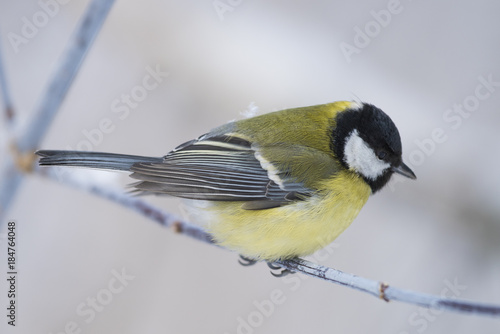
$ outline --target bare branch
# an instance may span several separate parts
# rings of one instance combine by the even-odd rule
[[[16,145],[12,147],[13,156],[6,156],[0,167],[0,218],[5,214],[20,185],[23,178],[21,171],[30,169],[35,158],[33,153],[44,136],[69,89],[85,57],[108,14],[115,0],[93,0],[89,6],[72,37],[59,65],[55,71],[37,109],[24,129]],[[21,162],[16,159],[22,157]],[[26,162],[30,162],[27,167]]]
[[[184,234],[193,238],[207,243],[214,244],[210,235],[202,228],[184,221],[180,218],[172,214],[165,212],[144,200],[140,197],[127,193],[122,189],[117,189],[112,186],[92,183],[88,181],[89,177],[79,177],[80,173],[85,173],[85,170],[63,173],[60,171],[65,167],[35,167],[34,172],[51,179],[78,189],[83,190],[121,205],[146,217],[154,221],[167,228],[172,228],[174,232]]]
[[[293,260],[280,261],[274,262],[282,267],[292,271],[300,272],[307,275],[325,280],[334,283],[339,284],[373,295],[386,301],[398,301],[428,308],[488,316],[500,317],[500,305],[490,305],[470,301],[448,298],[406,290],[389,286],[387,283],[379,282],[343,272],[335,269],[315,264],[311,262],[301,259],[291,259]]]
[[[3,59],[3,50],[0,42],[0,88],[3,101],[3,107],[6,119],[8,123],[12,121],[14,117],[14,111],[11,97],[9,87],[7,81],[7,75],[5,71]],[[0,36],[2,36],[1,32]]]
[[[364,278],[298,258],[289,260],[276,261],[275,264],[292,271],[301,273],[333,283],[343,285],[372,295],[386,301],[398,301],[423,307],[485,316],[500,317],[500,305],[490,305],[463,300],[441,297],[392,287],[385,283]],[[173,215],[165,212],[141,199],[125,193],[121,190],[113,189],[97,184],[82,183],[79,179],[74,177],[75,173],[68,173],[62,178],[57,172],[57,167],[47,167],[43,168],[37,167],[36,172],[74,187],[79,188],[122,205],[166,227],[173,228],[175,232],[183,234],[203,242],[215,245],[211,236],[200,227],[184,221]]]
[[[38,108],[35,112],[23,136],[18,142],[18,147],[21,152],[34,151],[39,143],[43,138],[68,91],[84,59],[106,18],[115,0],[94,0],[89,6],[74,34],[72,37],[59,65],[54,74]]]

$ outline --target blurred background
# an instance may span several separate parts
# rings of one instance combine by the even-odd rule
[[[116,2],[40,148],[49,149],[85,149],[143,155],[160,156],[182,143],[258,107],[259,113],[342,100],[358,99],[375,104],[389,114],[401,132],[405,159],[419,177],[415,182],[396,177],[386,189],[370,199],[350,228],[325,252],[311,259],[322,264],[399,287],[427,293],[500,304],[500,181],[499,170],[500,114],[500,2],[491,0],[434,2],[402,0],[352,1],[205,0],[177,1],[144,0]],[[5,218],[17,221],[19,246],[18,325],[13,330],[2,315],[1,333],[360,333],[469,333],[480,329],[482,333],[499,333],[500,320],[429,310],[396,302],[387,303],[350,289],[297,275],[282,279],[272,277],[267,266],[241,267],[237,262],[238,255],[176,234],[122,207],[67,186],[33,175],[26,178]],[[0,1],[0,26],[3,57],[18,119],[22,124],[37,105],[74,29],[89,1]],[[72,171],[123,188],[130,182],[126,174]],[[180,216],[183,208],[176,199],[148,197],[148,201]],[[6,304],[6,281],[0,282],[2,310]],[[1,269],[6,272],[5,242],[1,243]],[[0,231],[5,239],[5,220]]]

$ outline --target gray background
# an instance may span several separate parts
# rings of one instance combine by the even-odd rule
[[[351,227],[336,240],[331,252],[314,260],[341,270],[413,290],[487,302],[500,303],[500,188],[498,142],[500,91],[498,86],[465,116],[449,113],[455,104],[472,103],[481,77],[500,83],[500,3],[496,1],[400,1],[395,12],[380,25],[372,14],[393,9],[394,1],[231,1],[235,5],[220,18],[211,1],[145,1],[117,1],[41,147],[57,149],[75,148],[87,139],[83,132],[97,128],[102,119],[109,118],[115,127],[93,146],[93,150],[160,156],[176,146],[232,119],[242,118],[241,114],[252,102],[263,112],[357,98],[375,104],[387,112],[396,123],[402,136],[405,158],[418,176],[418,181],[396,182],[370,199]],[[175,234],[119,206],[35,175],[27,178],[7,216],[18,221],[19,257],[19,325],[11,333],[60,333],[72,321],[85,333],[237,333],[242,318],[254,324],[243,333],[442,333],[499,332],[499,320],[450,313],[432,312],[396,302],[386,303],[362,293],[298,275],[288,280],[273,278],[263,263],[247,269],[237,264],[237,255]],[[59,11],[16,51],[8,39],[8,33],[21,34],[24,16],[29,20],[42,9],[37,1],[0,1],[0,25],[5,64],[20,121],[28,119],[88,1],[72,1],[59,7]],[[112,110],[112,102],[141,85],[149,65],[170,73],[123,121]],[[90,322],[75,312],[80,304],[106,290],[115,270],[135,276]],[[82,172],[81,176],[124,186],[130,181],[125,174]],[[356,45],[356,27],[373,35],[348,61],[340,46]],[[183,214],[176,199],[146,198],[172,213]],[[262,313],[256,305],[278,294],[280,298],[271,311]],[[438,143],[429,144],[434,132],[440,133]],[[0,294],[5,299],[6,284],[2,279]],[[0,328],[6,328],[3,312]],[[2,129],[2,148],[7,137]],[[450,290],[450,281],[460,286]],[[6,261],[1,255],[2,273]]]

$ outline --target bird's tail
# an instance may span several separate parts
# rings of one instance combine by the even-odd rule
[[[40,150],[35,153],[41,157],[39,164],[41,166],[71,166],[113,170],[130,171],[131,167],[136,163],[144,162],[147,163],[157,163],[162,162],[163,158],[146,157],[130,155],[108,153],[77,151],[51,150]]]

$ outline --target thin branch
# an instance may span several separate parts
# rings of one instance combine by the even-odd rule
[[[315,264],[300,258],[296,259],[274,262],[282,267],[292,271],[297,271],[307,275],[352,288],[372,295],[386,301],[398,301],[410,304],[418,305],[426,308],[437,309],[472,314],[496,317],[500,317],[500,305],[491,305],[464,300],[454,299],[438,296],[392,287],[385,283],[368,279],[351,274],[345,273],[335,269]]]
[[[18,147],[21,152],[29,152],[35,150],[47,131],[53,119],[64,99],[83,61],[105,20],[115,0],[94,0],[89,6],[74,34],[71,39],[60,64],[56,70],[43,98],[30,123],[26,129],[24,137],[18,141]]]
[[[8,123],[12,122],[14,118],[14,110],[12,101],[8,84],[7,79],[7,75],[4,67],[3,56],[3,50],[1,43],[0,41],[0,89],[2,97],[3,103],[3,107],[6,119]],[[1,32],[0,36],[2,36]]]
[[[37,166],[33,171],[38,174],[77,189],[83,190],[95,195],[119,204],[145,217],[154,221],[167,228],[172,228],[174,232],[183,234],[203,242],[215,245],[211,237],[203,228],[184,221],[180,218],[170,213],[165,212],[144,200],[140,197],[127,193],[122,189],[118,189],[108,185],[104,186],[103,185],[90,182],[88,177],[78,177],[79,173],[85,173],[86,171],[77,171],[70,173],[62,173],[59,171],[65,167],[41,167]]]
[[[500,317],[500,305],[491,305],[463,300],[442,297],[396,288],[382,282],[372,280],[313,263],[302,259],[298,258],[289,260],[281,260],[274,263],[286,269],[324,280],[329,282],[346,286],[374,296],[386,301],[398,301],[423,307],[484,316]],[[43,168],[37,167],[36,172],[79,189],[84,189],[89,192],[124,206],[166,227],[173,228],[175,232],[183,234],[203,242],[215,245],[211,236],[200,227],[184,221],[173,215],[165,212],[138,197],[133,196],[117,189],[97,184],[89,184],[87,177],[83,183],[80,178],[76,178],[74,173],[68,173],[62,178],[56,167],[47,167]]]
[[[0,168],[0,219],[5,214],[23,179],[22,171],[29,170],[32,166],[35,158],[33,153],[43,138],[67,93],[85,57],[107,16],[115,0],[93,0],[84,15],[70,40],[69,44],[50,81],[39,105],[18,140],[16,145],[12,145],[11,150],[14,156],[6,156]]]

